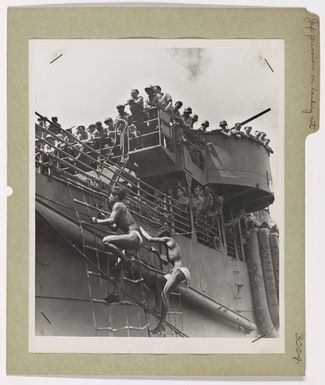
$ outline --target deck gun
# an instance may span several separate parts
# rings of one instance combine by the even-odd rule
[[[271,108],[268,108],[259,113],[251,117],[240,123],[238,124],[241,126],[242,126],[252,121],[269,112],[270,110],[271,112]],[[231,131],[233,129],[237,126],[235,125],[234,127],[230,128]]]

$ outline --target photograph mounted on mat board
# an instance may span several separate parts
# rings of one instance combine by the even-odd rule
[[[303,9],[261,9],[104,7],[9,8],[8,16],[8,183],[15,191],[8,201],[7,373],[19,375],[135,376],[299,376],[305,373],[304,273],[304,148],[306,135],[319,129],[319,18]],[[126,225],[119,231],[110,215],[122,209]],[[159,106],[145,107],[149,93]],[[167,236],[167,241],[157,242],[157,235]],[[131,98],[140,106],[137,114],[132,103]],[[134,248],[125,253],[125,241]],[[170,354],[136,354],[141,351]],[[177,109],[181,116],[177,123]]]
[[[284,141],[284,43],[282,39],[203,40],[187,39],[153,41],[149,39],[117,40],[36,40],[29,41],[30,127],[30,175],[34,175],[35,187],[30,196],[31,239],[37,240],[30,243],[30,303],[29,348],[30,352],[201,353],[284,353],[284,347]]]

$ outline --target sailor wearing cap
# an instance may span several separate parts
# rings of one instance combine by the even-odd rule
[[[256,142],[257,142],[257,141],[256,137],[252,134],[251,135],[252,127],[250,126],[247,126],[243,128],[245,129],[241,132],[242,137],[246,137]]]
[[[183,105],[183,101],[177,101],[174,106],[172,110],[171,121],[175,136],[175,140],[177,144],[181,143],[183,135],[183,120],[180,111]]]
[[[57,135],[58,139],[56,142],[56,147],[60,148],[61,149],[66,151],[68,148],[68,144],[70,141],[69,137],[65,131],[63,131],[63,132]]]
[[[55,139],[55,147],[60,147],[60,146],[62,143],[63,136],[62,133],[60,133],[56,135],[58,137],[56,138]]]
[[[263,144],[264,144],[266,137],[266,133],[261,131],[255,131],[255,139],[258,143]]]
[[[44,173],[46,174],[50,174],[51,172],[52,162],[53,160],[52,155],[54,155],[55,151],[55,139],[51,134],[47,134],[45,137],[46,142],[44,143],[43,150],[42,162],[44,163],[42,167]]]
[[[53,154],[55,149],[54,150],[55,144],[55,139],[51,134],[47,134],[45,138],[48,143],[45,143],[43,149],[45,155],[48,156]]]
[[[265,132],[261,132],[260,139],[263,143],[266,139],[266,133]]]
[[[270,153],[273,153],[273,151],[271,147],[269,146],[270,140],[271,139],[266,139],[263,144],[264,144],[264,145]]]
[[[248,137],[252,136],[251,131],[252,131],[252,127],[251,126],[248,126],[244,127],[244,130],[243,135]]]
[[[234,127],[231,130],[231,135],[232,133],[235,137],[240,138],[242,137],[241,131],[241,127],[242,127],[240,123],[236,123]]]
[[[176,205],[182,209],[182,210],[187,211],[190,199],[189,201],[189,199],[187,195],[186,190],[184,186],[178,185],[176,189]]]
[[[129,122],[130,115],[126,112],[125,111],[125,105],[120,104],[116,106],[116,108],[118,112],[118,114],[114,122],[114,126],[120,126],[120,123],[123,122],[126,124]]]
[[[221,120],[223,121],[220,121],[219,126],[221,129],[225,129],[228,128],[228,125],[226,121],[225,120]]]
[[[38,118],[38,125],[43,128],[46,128],[47,124],[46,126],[46,121],[45,119],[47,118],[39,117]]]
[[[151,86],[144,87],[146,88],[144,89],[147,94],[149,95],[154,94],[156,93],[155,89],[153,85],[149,85]]]
[[[191,128],[195,127],[194,126],[194,124],[196,124],[198,120],[198,115],[196,114],[194,114],[191,119],[192,120],[191,123]]]
[[[162,109],[171,113],[172,113],[173,108],[172,104],[172,100],[171,96],[167,93],[163,93],[161,90],[161,86],[157,85],[153,88],[155,88],[155,91],[158,98],[158,106]]]
[[[180,110],[183,105],[184,104],[180,101],[177,101],[174,106],[173,110],[172,111],[172,119],[175,119],[178,123],[181,119],[181,115]]]
[[[96,129],[96,128],[95,124],[90,124],[86,130],[88,133],[89,137],[91,137],[93,133]]]
[[[201,125],[196,131],[197,135],[201,135],[204,134],[209,126],[209,121],[205,120],[201,123]]]
[[[129,106],[130,111],[134,120],[136,120],[137,115],[138,115],[143,112],[144,108],[144,104],[143,97],[139,95],[139,90],[137,89],[132,89],[130,95],[131,93],[131,99],[129,99],[127,103]]]
[[[105,127],[106,135],[106,137],[104,141],[104,147],[108,147],[112,146],[115,142],[115,132],[113,120],[111,117],[109,117],[104,120],[104,122],[107,127]]]
[[[108,127],[110,129],[112,128],[113,130],[113,119],[110,117],[109,117],[105,119],[104,122]]]
[[[104,123],[105,123],[107,127],[105,127],[107,134],[109,134],[109,132],[114,131],[114,126],[113,119],[111,117],[107,117],[106,119],[105,117]]]
[[[255,131],[255,137],[258,141],[262,142],[264,141],[266,137],[266,133],[265,133],[261,131]]]
[[[147,129],[147,123],[142,123],[148,119],[148,115],[146,111],[144,109],[144,102],[143,97],[139,95],[139,90],[137,89],[132,89],[131,92],[131,99],[129,99],[127,103],[129,107],[132,116],[131,117],[131,121],[135,124],[141,135],[146,133]]]
[[[45,138],[46,140],[52,143],[56,142],[55,141],[54,137],[50,134],[47,134]]]
[[[186,128],[191,129],[192,121],[192,116],[191,118],[192,111],[191,107],[188,107],[183,110],[182,118],[183,124],[183,126]]]
[[[88,141],[88,135],[86,131],[85,126],[81,125],[77,127],[76,131],[77,135],[77,139],[82,142],[84,143]]]
[[[102,131],[104,129],[101,124],[101,122],[96,122],[96,124],[90,124],[87,129],[88,137],[88,144],[95,149],[99,149],[100,147],[100,140],[102,135],[98,128],[99,128],[100,125],[102,127]]]
[[[109,117],[105,119],[104,122],[106,125],[106,127],[104,128],[106,132],[107,137],[108,136],[113,132],[115,131],[114,126],[113,119],[110,117]]]
[[[95,123],[95,127],[97,131],[101,134],[103,134],[104,128],[102,125],[102,122],[98,121]]]
[[[120,104],[116,106],[116,110],[117,109],[119,114],[124,112],[125,106],[126,105]]]
[[[266,139],[266,135],[268,135],[264,132],[258,131],[256,131],[257,133],[256,137],[257,141],[263,145],[270,153],[273,153],[273,151],[269,145],[270,141],[270,139]]]
[[[200,185],[196,185],[194,188],[193,193],[191,199],[192,205],[194,209],[195,220],[196,219],[199,213],[203,206],[204,202],[203,190],[201,186]]]
[[[201,123],[201,127],[204,133],[206,131],[209,126],[209,121],[206,120]]]
[[[219,124],[220,129],[218,131],[222,134],[228,137],[232,136],[231,135],[230,128],[229,130],[228,125],[226,121],[224,120],[222,120]]]
[[[159,98],[154,87],[152,85],[145,88],[145,92],[146,92],[148,96],[145,101],[145,109],[149,111],[153,108],[156,107],[158,107],[159,103]]]

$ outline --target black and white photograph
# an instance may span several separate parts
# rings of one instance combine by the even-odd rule
[[[29,42],[30,192],[30,265],[29,348],[30,352],[195,353],[280,353],[284,351],[284,58],[284,42],[280,39],[231,39],[227,40],[189,39],[117,39],[113,40],[71,39],[36,39]]]

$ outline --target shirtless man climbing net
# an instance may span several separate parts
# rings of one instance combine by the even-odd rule
[[[190,273],[188,269],[182,265],[181,255],[181,251],[179,246],[174,239],[170,237],[170,229],[164,229],[155,237],[150,235],[141,227],[141,232],[145,239],[151,242],[157,242],[166,245],[168,251],[167,256],[161,255],[158,250],[151,248],[151,251],[155,253],[166,266],[170,263],[174,266],[173,267],[170,272],[164,276],[167,280],[161,294],[161,318],[156,327],[152,332],[155,334],[162,332],[165,328],[166,319],[169,306],[169,294],[182,284],[188,287],[190,280]]]
[[[115,267],[116,276],[115,279],[115,287],[112,293],[108,295],[105,299],[107,303],[118,302],[121,300],[121,293],[124,283],[124,268],[126,264],[130,262],[129,252],[132,251],[133,253],[139,249],[143,242],[139,227],[130,213],[124,202],[127,195],[127,190],[122,187],[113,187],[109,198],[109,202],[112,207],[111,215],[108,218],[100,219],[96,217],[91,217],[92,223],[107,224],[112,228],[121,230],[124,234],[114,234],[103,237],[103,241],[107,249],[113,253],[117,257],[118,261]]]

